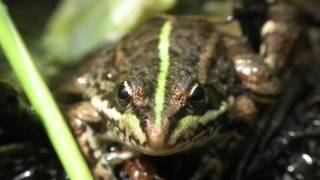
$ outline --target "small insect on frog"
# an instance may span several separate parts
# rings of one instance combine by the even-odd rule
[[[102,50],[90,60],[89,67],[76,79],[77,86],[84,96],[83,101],[74,106],[69,112],[70,122],[80,146],[89,163],[96,178],[105,179],[110,178],[112,171],[106,150],[110,143],[117,142],[126,146],[128,150],[154,156],[164,156],[191,150],[210,143],[214,144],[216,136],[228,136],[228,125],[240,120],[251,121],[257,111],[255,103],[258,98],[252,98],[258,96],[269,98],[278,94],[281,90],[281,84],[275,73],[277,68],[273,60],[279,58],[274,50],[268,49],[268,44],[264,46],[264,53],[256,54],[251,48],[245,38],[233,36],[218,30],[212,22],[195,18],[167,16],[167,17],[155,19],[121,40],[115,47],[109,50]],[[262,36],[267,39],[271,34],[281,39],[282,34],[276,27],[288,27],[274,21],[268,21],[264,27]],[[125,159],[133,156],[124,153],[118,156]],[[280,44],[278,48],[283,48]]]

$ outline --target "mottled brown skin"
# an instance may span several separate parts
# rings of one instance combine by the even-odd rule
[[[123,39],[111,50],[103,50],[92,58],[87,72],[83,73],[77,81],[77,86],[84,96],[84,100],[71,110],[69,114],[71,125],[85,155],[92,167],[96,178],[106,179],[111,177],[108,163],[103,156],[110,141],[114,140],[139,150],[139,146],[148,146],[155,155],[157,150],[161,151],[172,148],[177,144],[192,138],[197,135],[204,139],[213,131],[218,131],[228,124],[244,120],[250,124],[257,110],[250,94],[256,94],[271,97],[277,95],[281,91],[280,82],[270,68],[260,60],[261,56],[255,54],[245,40],[240,37],[235,37],[216,30],[214,25],[208,21],[189,18],[178,18],[170,17],[173,21],[173,29],[170,38],[170,65],[167,85],[162,129],[155,129],[154,96],[159,68],[158,45],[159,35],[164,19],[156,19]],[[176,126],[179,119],[187,114],[203,115],[208,109],[218,108],[222,101],[230,97],[242,99],[241,103],[235,103],[228,112],[221,116],[213,123],[205,127],[197,127],[183,138],[179,138],[174,145],[168,144],[167,140]],[[147,139],[141,144],[134,135],[128,134],[130,129],[120,129],[117,121],[110,120],[104,112],[94,107],[93,99],[98,97],[100,101],[107,100],[109,108],[113,107],[122,113],[130,109],[139,118],[142,129]],[[197,83],[204,88],[207,99],[206,103],[200,104],[201,108],[193,109],[188,103],[191,89]],[[117,88],[126,80],[132,90],[130,105],[123,105],[117,97]],[[209,139],[193,147],[207,143]],[[180,151],[193,148],[192,145],[186,149]],[[180,152],[176,150],[172,153]]]

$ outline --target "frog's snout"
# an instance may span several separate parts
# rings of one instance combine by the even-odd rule
[[[167,144],[166,140],[168,135],[168,131],[167,124],[163,124],[158,125],[155,123],[149,121],[149,123],[146,123],[145,130],[147,135],[148,141],[148,146],[153,149],[161,149],[165,148]],[[166,122],[164,121],[163,121],[161,122]]]

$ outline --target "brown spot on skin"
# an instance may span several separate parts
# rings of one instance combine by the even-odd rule
[[[143,105],[143,101],[145,96],[144,90],[143,89],[139,87],[140,88],[134,88],[132,92],[133,103],[138,106]]]
[[[177,105],[179,107],[183,105],[188,97],[188,92],[185,91],[180,87],[176,85],[173,85],[171,88],[170,94],[172,102],[175,102]],[[178,82],[177,84],[179,84]]]

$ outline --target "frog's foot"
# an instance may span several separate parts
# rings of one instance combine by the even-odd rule
[[[124,150],[126,151],[116,152],[109,152],[104,155],[104,159],[109,162],[112,166],[118,165],[118,164],[122,163],[127,160],[137,156],[138,155],[133,152],[128,150]]]
[[[120,151],[105,152],[95,164],[92,169],[93,173],[95,178],[101,180],[113,180],[117,179],[115,174],[114,171],[113,172],[115,166],[122,164],[126,164],[129,160],[138,156],[138,155],[133,152],[129,150],[123,150],[123,149]],[[113,148],[109,148],[107,149],[111,149]]]
[[[83,102],[76,105],[68,112],[69,122],[72,129],[76,138],[80,148],[86,159],[96,179],[112,179],[113,175],[112,170],[109,164],[103,157],[104,151],[106,148],[106,144],[101,142],[97,133],[99,131],[94,127],[98,127],[100,128],[104,127],[103,125],[99,126],[99,123],[102,123],[102,120],[98,112],[94,109],[90,103],[86,102]]]
[[[107,161],[103,158],[102,158],[94,165],[96,166],[92,167],[92,171],[95,178],[95,179],[102,180],[116,180],[116,178],[113,172],[113,170]]]

